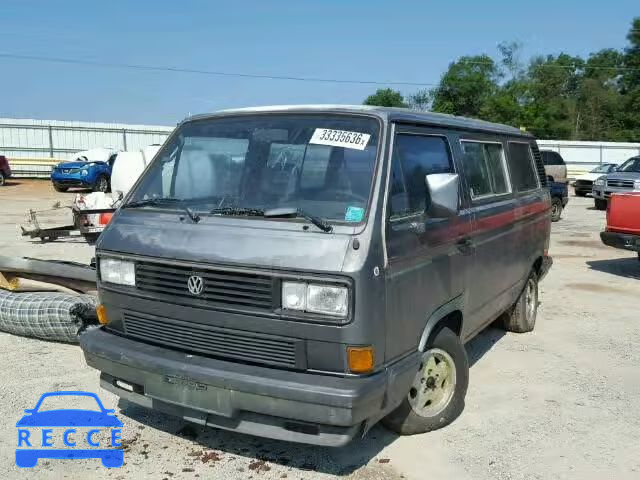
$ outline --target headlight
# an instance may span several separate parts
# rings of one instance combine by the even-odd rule
[[[81,175],[83,176],[87,176],[88,174],[88,170],[84,169],[81,171]]]
[[[599,186],[603,186],[605,182],[605,179],[601,177],[602,178],[599,178],[594,181],[594,185]]]
[[[311,312],[331,316],[345,318],[348,313],[348,291],[347,287],[316,284],[310,284],[298,282],[285,282],[282,283],[282,309]]]
[[[638,179],[634,181],[634,190],[640,190],[640,179]]]
[[[135,286],[135,267],[133,262],[107,258],[102,258],[99,263],[100,273],[100,277],[103,282],[124,285]]]

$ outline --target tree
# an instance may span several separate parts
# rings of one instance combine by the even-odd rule
[[[363,103],[365,105],[377,106],[392,107],[401,107],[405,108],[408,106],[404,99],[403,95],[398,91],[388,88],[384,89],[379,89],[373,94],[366,98]]]
[[[518,42],[502,42],[497,46],[499,56],[496,61],[488,55],[464,56],[450,64],[437,86],[430,90],[420,90],[404,99],[400,93],[389,89],[380,90],[366,99],[364,104],[403,106],[407,103],[415,110],[428,110],[478,118],[525,128],[540,138],[624,141],[640,141],[640,115],[637,110],[640,103],[640,17],[634,19],[627,37],[629,44],[624,50],[605,49],[592,53],[586,59],[562,53],[558,55],[536,56],[525,64],[520,60],[522,45]]]
[[[638,113],[638,105],[640,105],[640,16],[633,20],[631,28],[627,36],[629,44],[624,53],[624,69],[621,80],[622,93],[624,94],[623,109],[619,116],[623,131],[622,136],[629,141],[640,141],[640,119]]]
[[[433,96],[430,90],[422,89],[413,94],[410,95],[407,100],[409,107],[415,110],[422,111],[426,111],[430,110],[433,100]]]
[[[620,140],[622,123],[618,113],[622,111],[622,95],[620,91],[619,71],[617,67],[622,67],[624,59],[622,53],[614,49],[605,49],[590,55],[585,64],[580,86],[577,94],[578,116],[576,120],[576,137],[582,139]]]
[[[487,54],[477,56],[466,56],[451,64],[441,79],[439,85],[432,92],[433,101],[432,106],[434,111],[470,117],[483,117],[489,100],[498,90],[498,80],[500,76],[500,72],[494,61]]]

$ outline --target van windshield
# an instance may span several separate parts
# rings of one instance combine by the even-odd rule
[[[201,213],[228,208],[266,210],[278,208],[295,208],[326,220],[349,222],[361,222],[364,218],[369,199],[379,140],[379,123],[375,118],[338,115],[271,115],[242,116],[195,121],[183,124],[158,154],[131,195],[128,204],[153,199],[171,199],[171,207],[186,207]],[[145,202],[152,209],[165,204],[161,202]]]

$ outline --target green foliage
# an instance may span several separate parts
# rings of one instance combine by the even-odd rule
[[[520,61],[521,43],[505,42],[498,45],[499,61],[487,55],[465,56],[450,64],[437,86],[429,90],[422,90],[407,96],[408,106],[418,110],[428,110],[483,119],[525,128],[540,138],[624,141],[640,141],[640,17],[634,19],[627,37],[629,44],[625,50],[605,49],[593,53],[586,59],[563,54],[533,57],[526,65]],[[366,100],[366,104],[407,106],[401,93],[387,89],[378,91]]]
[[[366,105],[376,106],[393,107],[406,107],[408,106],[404,99],[403,95],[398,91],[388,88],[386,89],[379,89],[373,94],[366,98],[363,104]]]

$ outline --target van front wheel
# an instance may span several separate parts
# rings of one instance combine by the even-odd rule
[[[464,407],[464,399],[467,391],[469,367],[466,352],[458,336],[448,328],[442,328],[435,336],[423,353],[419,369],[407,395],[399,407],[384,418],[382,422],[387,428],[401,435],[410,435],[428,432],[448,425],[460,415]]]

